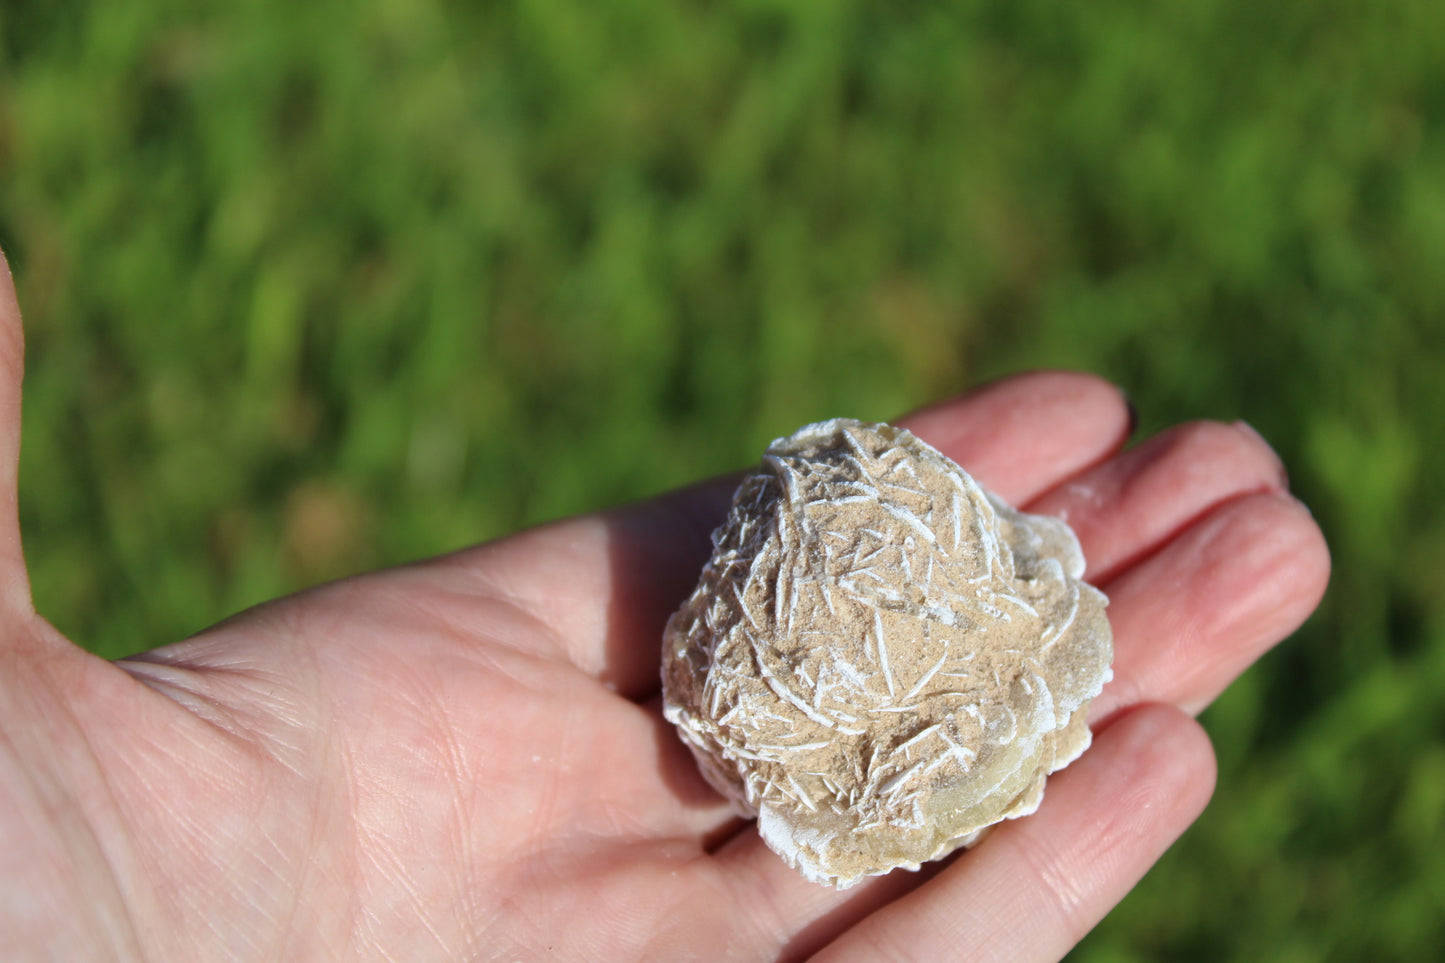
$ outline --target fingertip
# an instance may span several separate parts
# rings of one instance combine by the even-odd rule
[[[1237,420],[1229,426],[1236,434],[1244,436],[1245,444],[1273,465],[1275,476],[1275,487],[1286,491],[1289,487],[1288,473],[1283,461],[1273,447],[1263,435],[1247,421]]]
[[[1087,578],[1096,585],[1108,582],[1140,559],[1146,558],[1188,525],[1221,505],[1254,494],[1282,491],[1285,483],[1282,461],[1253,429],[1212,421],[1197,421],[1178,425],[1135,446],[1091,470],[1072,477],[1027,506],[1029,511],[1054,515],[1070,523],[1082,544],[1089,564]]]
[[[1115,679],[1094,703],[1100,718],[1138,701],[1166,701],[1198,713],[1265,651],[1294,632],[1316,608],[1329,582],[1329,554],[1322,534],[1306,508],[1286,492],[1268,491],[1244,495],[1222,504],[1181,532],[1159,551],[1107,583],[1115,646]]]
[[[1129,402],[1121,389],[1092,373],[1050,370],[1010,376],[954,398],[918,410],[899,420],[901,424],[960,464],[989,489],[1016,505],[1026,501],[1065,479],[1105,459],[1124,445],[1132,428]]]
[[[966,404],[974,408],[1013,411],[1022,408],[1038,408],[1048,412],[1064,408],[1081,410],[1111,424],[1129,425],[1133,406],[1121,388],[1103,377],[1073,370],[1046,369],[1010,375],[916,410],[906,417],[932,427],[934,418],[948,419],[957,406]]]
[[[1235,613],[1234,621],[1248,621],[1258,629],[1268,628],[1275,642],[1293,633],[1316,608],[1327,588],[1331,567],[1330,553],[1323,534],[1306,505],[1282,490],[1252,495],[1224,508],[1218,513],[1221,537],[1213,556],[1223,559],[1236,558],[1233,598],[1253,602],[1253,611]]]
[[[1206,731],[1193,716],[1175,706],[1163,703],[1144,703],[1122,710],[1103,723],[1096,734],[1099,746],[1128,768],[1117,775],[1120,785],[1136,784],[1145,788],[1150,797],[1160,801],[1172,811],[1174,824],[1185,827],[1199,816],[1212,796],[1217,780],[1217,762],[1212,743]]]
[[[1294,568],[1300,607],[1304,610],[1300,622],[1317,608],[1328,588],[1332,572],[1332,554],[1323,532],[1308,506],[1301,500],[1286,492],[1279,492],[1273,496],[1281,505],[1280,509],[1283,518],[1287,519],[1287,535],[1295,540],[1295,548],[1290,554]]]
[[[955,409],[962,405],[1006,414],[1036,407],[1039,411],[1078,410],[1104,423],[1129,426],[1133,406],[1121,388],[1106,379],[1088,372],[1046,368],[1007,376],[915,410],[905,417],[925,430],[938,430],[945,439]]]

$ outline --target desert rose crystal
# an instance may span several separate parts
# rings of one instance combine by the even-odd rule
[[[1087,706],[1111,676],[1111,634],[1102,593],[1081,581],[1085,561],[1074,533],[1058,519],[1018,512],[987,492],[950,459],[898,427],[839,419],[808,426],[768,447],[760,467],[743,480],[697,587],[668,623],[664,641],[664,712],[693,751],[707,779],[746,815],[756,815],[763,840],[808,879],[841,887],[899,867],[913,868],[975,841],[990,824],[1032,813],[1041,802],[1046,776],[1077,758],[1088,745]]]

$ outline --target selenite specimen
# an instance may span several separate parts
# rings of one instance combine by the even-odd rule
[[[760,467],[742,481],[697,588],[668,622],[664,640],[664,711],[694,753],[706,778],[757,824],[767,844],[808,879],[841,887],[899,867],[913,868],[975,841],[988,825],[1035,811],[1048,774],[1073,761],[1088,746],[1087,705],[1111,676],[1112,641],[1103,594],[1080,581],[1085,562],[1075,534],[1058,519],[1018,512],[987,492],[943,454],[897,427],[839,419],[805,427],[769,446]]]

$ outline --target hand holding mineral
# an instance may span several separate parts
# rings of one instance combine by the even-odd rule
[[[1129,418],[1116,390],[1088,376],[1051,373],[1015,378],[910,417],[908,427],[1030,513],[1069,519],[1110,602],[1116,680],[1099,692],[1108,657],[1100,594],[1078,582],[1080,554],[1061,524],[1014,514],[901,431],[833,425],[779,446],[737,500],[702,589],[675,620],[667,684],[721,790],[762,812],[762,833],[815,877],[843,881],[939,854],[985,823],[1032,807],[1041,777],[1082,747],[1084,703],[1092,696],[1093,747],[1051,782],[1034,816],[996,825],[985,844],[936,871],[863,878],[847,893],[811,884],[777,858],[708,784],[660,714],[658,635],[708,557],[706,532],[727,514],[726,489],[706,485],[620,510],[569,519],[438,558],[333,583],[247,611],[194,637],[112,665],[64,640],[31,606],[15,505],[20,403],[20,323],[7,272],[0,267],[0,702],[0,955],[8,959],[403,959],[696,960],[1057,959],[1121,897],[1201,808],[1212,784],[1208,741],[1184,710],[1197,710],[1313,608],[1328,562],[1310,516],[1283,492],[1277,462],[1255,434],[1220,425],[1183,427],[1121,453]]]

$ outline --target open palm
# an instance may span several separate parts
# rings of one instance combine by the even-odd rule
[[[896,872],[840,893],[808,883],[787,867],[710,791],[658,712],[661,625],[694,582],[731,491],[725,480],[610,513],[568,520],[435,560],[346,580],[258,607],[186,641],[114,664],[89,656],[61,637],[31,608],[14,507],[21,359],[19,320],[8,278],[0,278],[0,854],[0,957],[11,958],[293,959],[824,960],[1057,959],[1117,901],[1202,808],[1214,783],[1209,743],[1190,717],[1314,608],[1328,575],[1327,551],[1309,514],[1285,493],[1278,460],[1247,427],[1188,424],[1121,453],[1130,423],[1115,389],[1089,376],[1051,373],[1014,378],[901,420],[1010,502],[1069,520],[1090,558],[1089,578],[1109,594],[1117,647],[1116,678],[1095,703],[1095,747],[1053,780],[1037,815],[1002,826],[978,848],[918,873]]]

